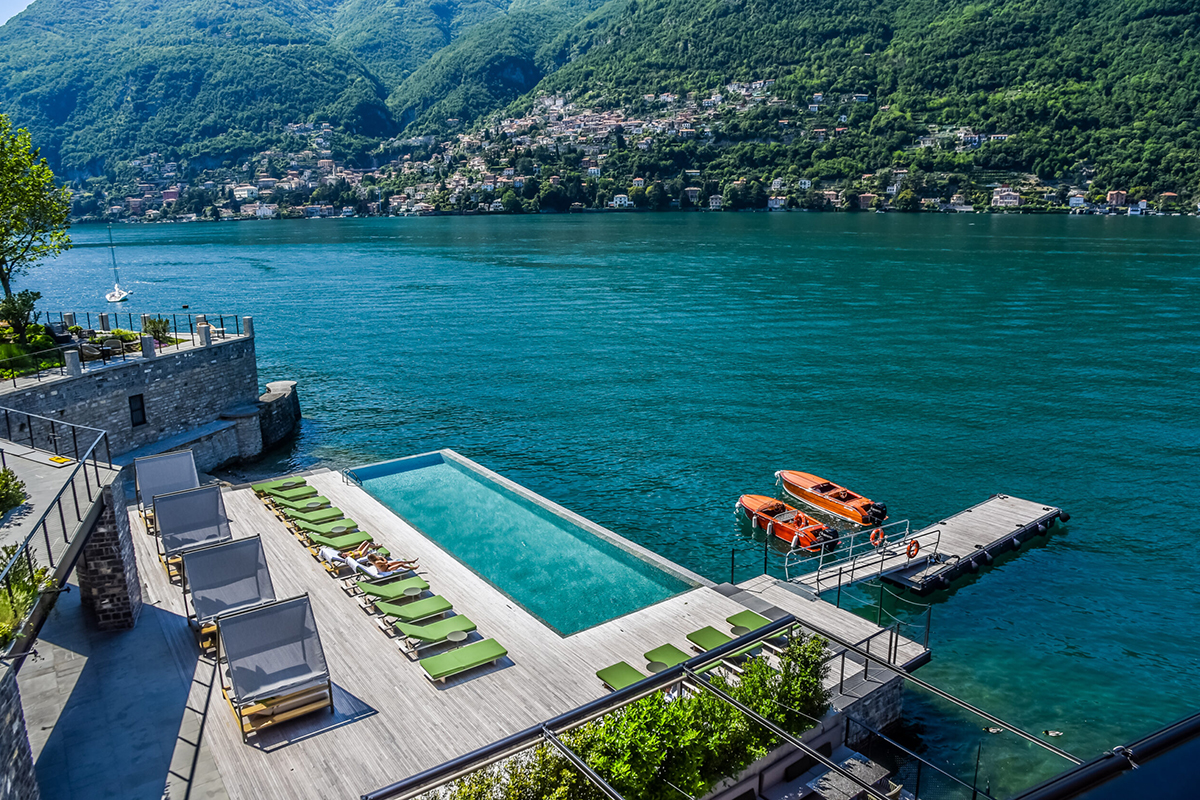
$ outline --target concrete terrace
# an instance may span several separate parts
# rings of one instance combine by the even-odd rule
[[[278,597],[309,594],[334,685],[334,713],[320,712],[263,731],[244,745],[234,717],[220,693],[211,659],[201,657],[188,626],[180,587],[170,584],[134,508],[129,511],[146,605],[135,629],[103,635],[86,628],[75,596],[61,598],[37,645],[42,658],[26,662],[21,674],[21,690],[43,797],[296,799],[354,797],[467,752],[606,694],[594,671],[623,659],[645,671],[644,651],[668,642],[688,651],[686,634],[709,624],[727,631],[726,618],[749,607],[780,616],[783,612],[857,642],[879,632],[877,626],[825,602],[814,601],[765,576],[735,587],[706,585],[568,637],[562,638],[338,473],[318,472],[307,481],[396,555],[420,558],[422,574],[434,590],[477,623],[480,636],[496,638],[509,652],[508,658],[441,685],[431,683],[415,660],[411,662],[248,488],[227,491],[224,498],[234,537],[261,535]],[[896,664],[919,664],[928,654],[920,644],[901,638],[895,644]],[[855,695],[871,691],[871,680],[856,683]]]

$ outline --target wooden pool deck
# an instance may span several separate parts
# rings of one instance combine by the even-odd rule
[[[510,653],[502,662],[435,686],[416,662],[409,660],[310,555],[248,488],[226,491],[224,498],[234,537],[261,536],[278,598],[309,594],[334,685],[334,713],[320,712],[265,730],[246,745],[215,681],[194,679],[187,705],[192,710],[204,709],[202,746],[211,756],[228,796],[236,800],[291,800],[357,796],[470,751],[606,694],[594,672],[623,659],[645,672],[644,652],[667,642],[689,651],[686,634],[709,624],[727,632],[726,618],[749,607],[767,615],[787,613],[857,643],[873,636],[881,643],[880,628],[848,612],[802,595],[766,576],[735,586],[702,585],[657,604],[565,638],[557,634],[353,484],[344,483],[339,473],[320,472],[306,476],[309,483],[396,555],[420,559],[420,572],[432,587],[477,624],[480,635],[497,639]],[[165,636],[183,669],[211,677],[212,663],[201,656],[187,624],[181,589],[169,582],[134,508],[129,511],[146,601],[159,609]],[[914,666],[928,657],[925,648],[901,637],[892,639],[895,664]],[[103,723],[97,722],[92,735],[103,735]],[[130,654],[130,669],[137,669],[136,654]]]
[[[948,517],[876,550],[865,552],[848,561],[825,565],[822,569],[795,576],[791,582],[819,594],[861,581],[879,578],[924,594],[948,587],[953,580],[969,572],[977,572],[1001,554],[1047,532],[1064,513],[1062,509],[998,493],[983,502]],[[909,557],[908,548],[913,541],[919,546],[915,557]]]

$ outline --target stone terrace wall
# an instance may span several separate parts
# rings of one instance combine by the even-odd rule
[[[38,800],[40,795],[15,672],[7,664],[0,664],[0,800]]]
[[[137,621],[143,602],[129,519],[125,505],[125,482],[133,470],[126,468],[108,485],[103,488],[103,509],[92,530],[76,567],[82,605],[91,612],[99,630],[116,630],[132,628]]]
[[[50,381],[37,388],[0,395],[0,405],[107,431],[114,456],[187,431],[217,419],[221,412],[235,405],[256,403],[258,396],[258,376],[253,336],[214,342],[212,346],[176,352],[165,351],[152,360],[137,360],[109,367],[98,373]],[[133,427],[128,398],[143,394],[147,423]]]

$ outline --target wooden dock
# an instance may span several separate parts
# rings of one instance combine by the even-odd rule
[[[1058,523],[1067,521],[1070,515],[1058,508],[1006,495],[995,495],[987,500],[914,532],[906,532],[877,548],[856,549],[852,541],[849,557],[826,559],[820,566],[789,578],[792,583],[817,595],[866,580],[879,579],[925,594],[949,587],[952,581],[966,574],[976,573],[993,562],[1002,553],[1018,548],[1036,536],[1045,535]]]
[[[338,473],[322,472],[306,476],[311,484],[396,555],[421,559],[420,571],[432,587],[478,624],[480,635],[500,640],[510,655],[499,663],[436,686],[386,635],[248,488],[226,491],[224,500],[235,538],[260,534],[278,597],[309,594],[334,685],[334,708],[270,728],[246,745],[216,683],[211,659],[201,656],[187,624],[181,588],[169,582],[135,508],[129,515],[146,604],[155,606],[157,621],[181,676],[191,685],[181,730],[196,731],[164,743],[173,763],[190,764],[195,783],[206,773],[233,800],[298,800],[356,796],[441,763],[605,695],[595,671],[623,659],[644,672],[647,666],[643,653],[666,642],[690,651],[687,634],[707,625],[726,626],[725,618],[749,608],[776,620],[789,612],[806,624],[888,656],[898,667],[911,669],[929,658],[924,646],[766,576],[736,586],[705,584],[640,610],[566,637],[557,634],[355,485],[344,483]],[[137,724],[136,717],[102,720],[78,715],[48,718],[46,731],[65,724],[64,736],[121,737],[123,724]],[[138,671],[140,653],[105,652],[105,658]],[[178,785],[187,768],[168,776],[169,793],[187,794],[188,785]],[[867,680],[854,689],[860,698],[879,686]],[[847,680],[840,703],[854,696]],[[838,676],[830,675],[831,689],[838,690]]]

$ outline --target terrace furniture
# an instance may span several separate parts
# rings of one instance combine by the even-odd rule
[[[444,682],[448,678],[489,663],[495,663],[507,655],[507,650],[494,639],[486,639],[448,652],[422,659],[420,663],[430,680]]]
[[[358,526],[353,520],[345,519],[339,519],[320,523],[312,523],[301,521],[293,521],[293,525],[297,530],[308,534],[310,538],[312,534],[327,536],[338,536],[358,531]]]
[[[149,533],[154,533],[154,517],[152,505],[155,496],[196,488],[200,485],[192,451],[183,450],[134,459],[136,489],[139,511]]]
[[[340,551],[345,551],[374,540],[371,535],[360,531],[333,536],[326,536],[310,532],[307,537],[316,548],[327,547]]]
[[[646,676],[624,660],[596,672],[597,677],[612,691],[618,691],[643,680]]]
[[[272,499],[296,500],[314,496],[318,494],[317,490],[313,487],[305,485],[300,487],[286,489],[282,488],[266,490],[265,495]]]
[[[429,589],[429,584],[420,576],[383,583],[376,583],[360,580],[355,584],[362,592],[363,596],[385,600],[399,600],[416,596],[425,590]]]
[[[190,593],[193,613],[189,615],[189,620],[201,648],[206,652],[215,646],[216,620],[222,615],[273,602],[276,598],[260,538],[254,537],[227,542],[191,550],[182,555],[185,600]]]
[[[406,623],[413,623],[430,618],[444,616],[446,612],[452,610],[452,604],[442,596],[436,595],[431,597],[405,603],[383,600],[376,600],[373,605],[386,617],[393,618]]]
[[[732,626],[734,635],[741,635],[768,625],[771,621],[767,618],[762,616],[751,610],[748,609],[727,618],[727,622]]]
[[[336,508],[322,508],[309,511],[297,511],[286,508],[281,511],[286,517],[297,522],[305,522],[311,524],[319,524],[342,519],[344,515],[340,509]]]
[[[651,671],[660,671],[681,664],[691,657],[686,653],[673,645],[668,643],[645,653],[644,656],[651,665],[659,664],[666,665],[656,670],[651,667]]]
[[[263,495],[272,490],[276,489],[297,488],[305,486],[306,482],[304,478],[292,476],[291,476],[251,485],[251,488],[256,494]]]
[[[178,577],[182,553],[203,546],[231,540],[232,536],[219,485],[213,485],[155,496],[153,502],[153,507],[158,533],[157,541],[161,547],[160,558],[166,567],[169,578]]]
[[[710,626],[706,627],[688,634],[686,638],[693,643],[695,649],[700,652],[711,650],[733,641],[733,638]],[[756,642],[748,646],[726,656],[729,659],[736,659],[761,649],[762,643]]]
[[[237,717],[244,742],[250,734],[269,726],[332,706],[332,686],[319,635],[307,594],[215,618],[217,629],[218,665],[225,664],[228,669],[221,669],[221,688]]]
[[[284,510],[306,512],[312,511],[332,505],[328,498],[321,496],[315,496],[296,500],[286,500],[278,498],[272,499],[275,506]]]
[[[423,625],[415,625],[398,621],[393,623],[394,628],[409,646],[401,645],[401,649],[406,655],[417,653],[424,649],[452,641],[461,637],[465,639],[466,635],[476,630],[476,625],[469,618],[460,614]]]

